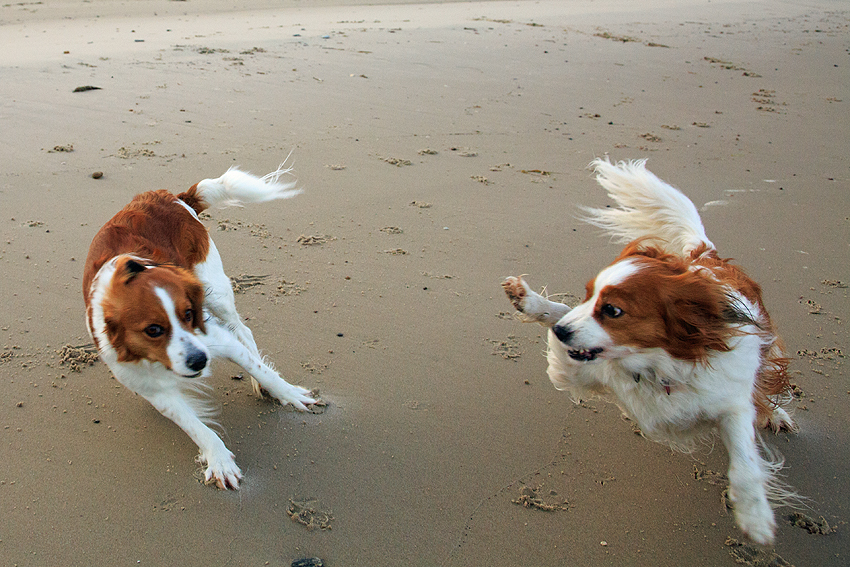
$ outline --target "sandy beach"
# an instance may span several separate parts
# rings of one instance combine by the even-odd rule
[[[751,565],[842,566],[850,563],[850,376],[847,371],[850,255],[850,6],[841,1],[563,0],[374,4],[347,0],[213,2],[44,0],[0,5],[0,233],[0,511],[0,565],[287,565],[300,558],[321,558],[326,566],[714,566]],[[808,531],[780,507],[775,546],[751,546],[723,502],[727,456],[720,443],[688,456],[637,436],[615,407],[594,401],[575,405],[546,378],[545,329],[516,320],[499,284],[506,276],[524,274],[534,287],[574,298],[620,248],[577,219],[579,205],[603,206],[607,200],[586,165],[604,154],[616,160],[648,158],[648,168],[692,198],[720,255],[734,258],[758,281],[791,357],[799,433],[764,434],[766,442],[785,457],[784,480],[810,501],[800,512],[819,524]],[[213,211],[205,219],[235,285],[237,306],[264,352],[288,381],[319,390],[327,405],[320,414],[299,413],[255,398],[237,366],[219,362],[210,383],[223,438],[246,475],[240,491],[223,492],[201,483],[196,447],[180,429],[118,383],[92,353],[80,287],[86,252],[96,230],[139,192],[164,188],[177,193],[234,165],[262,175],[288,158],[305,194],[268,205]]]

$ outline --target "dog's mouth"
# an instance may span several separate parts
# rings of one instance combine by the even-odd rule
[[[181,377],[186,378],[197,378],[201,376],[203,372],[204,371],[199,371],[193,374],[180,374]]]
[[[572,349],[568,350],[568,355],[576,361],[587,362],[595,360],[599,354],[603,352],[603,350],[600,346],[588,349]]]

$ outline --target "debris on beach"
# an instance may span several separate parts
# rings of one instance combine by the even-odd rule
[[[828,521],[822,516],[816,520],[807,515],[800,512],[795,512],[786,517],[791,525],[797,527],[804,529],[811,534],[826,535],[837,532],[837,527],[829,525]]]
[[[540,494],[542,485],[535,488],[525,485],[520,490],[520,495],[515,499],[510,502],[528,508],[549,512],[567,510],[568,508],[566,500],[561,504],[546,503]],[[554,496],[558,494],[550,490],[550,495]]]
[[[57,352],[60,358],[60,365],[67,365],[72,372],[81,372],[83,366],[92,366],[98,359],[98,354],[94,344],[89,344],[77,346],[73,346],[66,344]]]
[[[725,544],[729,548],[730,554],[737,563],[757,567],[794,567],[792,564],[786,561],[774,552],[764,547],[764,549],[742,543],[731,537],[727,537]]]
[[[324,530],[329,530],[332,528],[331,523],[335,518],[328,512],[317,509],[318,502],[314,499],[308,499],[301,501],[297,501],[290,498],[286,513],[293,521],[304,526],[309,530],[317,528]]]

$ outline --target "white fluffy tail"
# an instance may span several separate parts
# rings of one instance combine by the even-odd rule
[[[262,177],[258,177],[242,171],[235,167],[231,167],[227,172],[217,179],[205,179],[196,184],[198,195],[205,205],[219,208],[264,202],[272,200],[290,198],[302,193],[301,189],[295,189],[296,181],[281,182],[279,178],[290,173],[293,169],[282,164],[277,170]]]
[[[637,239],[648,239],[668,253],[684,256],[703,245],[713,250],[715,246],[708,238],[697,210],[693,203],[680,191],[661,180],[645,168],[646,159],[623,161],[613,164],[607,159],[595,159],[589,166],[595,171],[597,181],[620,207],[615,209],[603,209],[583,208],[585,214],[583,220],[608,232],[619,242],[630,242]]]

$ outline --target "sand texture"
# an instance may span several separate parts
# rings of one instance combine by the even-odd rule
[[[785,565],[830,567],[850,564],[850,378],[847,371],[850,264],[850,7],[844,1],[560,0],[373,5],[364,2],[247,0],[238,11],[224,1],[39,1],[0,5],[0,291],[0,565],[288,565],[301,558],[321,558],[326,566],[682,566]],[[779,509],[776,546],[751,548],[723,503],[727,457],[720,445],[685,456],[639,437],[614,407],[592,401],[575,406],[546,376],[544,328],[518,322],[499,284],[505,276],[527,274],[532,285],[573,300],[619,249],[577,218],[579,205],[604,206],[608,201],[585,166],[606,153],[614,159],[649,158],[648,168],[692,197],[721,256],[734,257],[756,279],[792,357],[799,433],[764,436],[786,458],[785,480],[811,501],[808,510]],[[274,170],[289,155],[304,194],[289,201],[209,212],[204,218],[235,284],[237,305],[263,351],[289,381],[322,391],[324,412],[306,415],[256,399],[238,367],[220,362],[210,382],[223,437],[246,475],[241,491],[228,493],[201,484],[194,444],[181,430],[115,381],[89,344],[80,289],[83,265],[93,233],[138,192],[164,187],[177,193],[236,164],[259,175]]]

